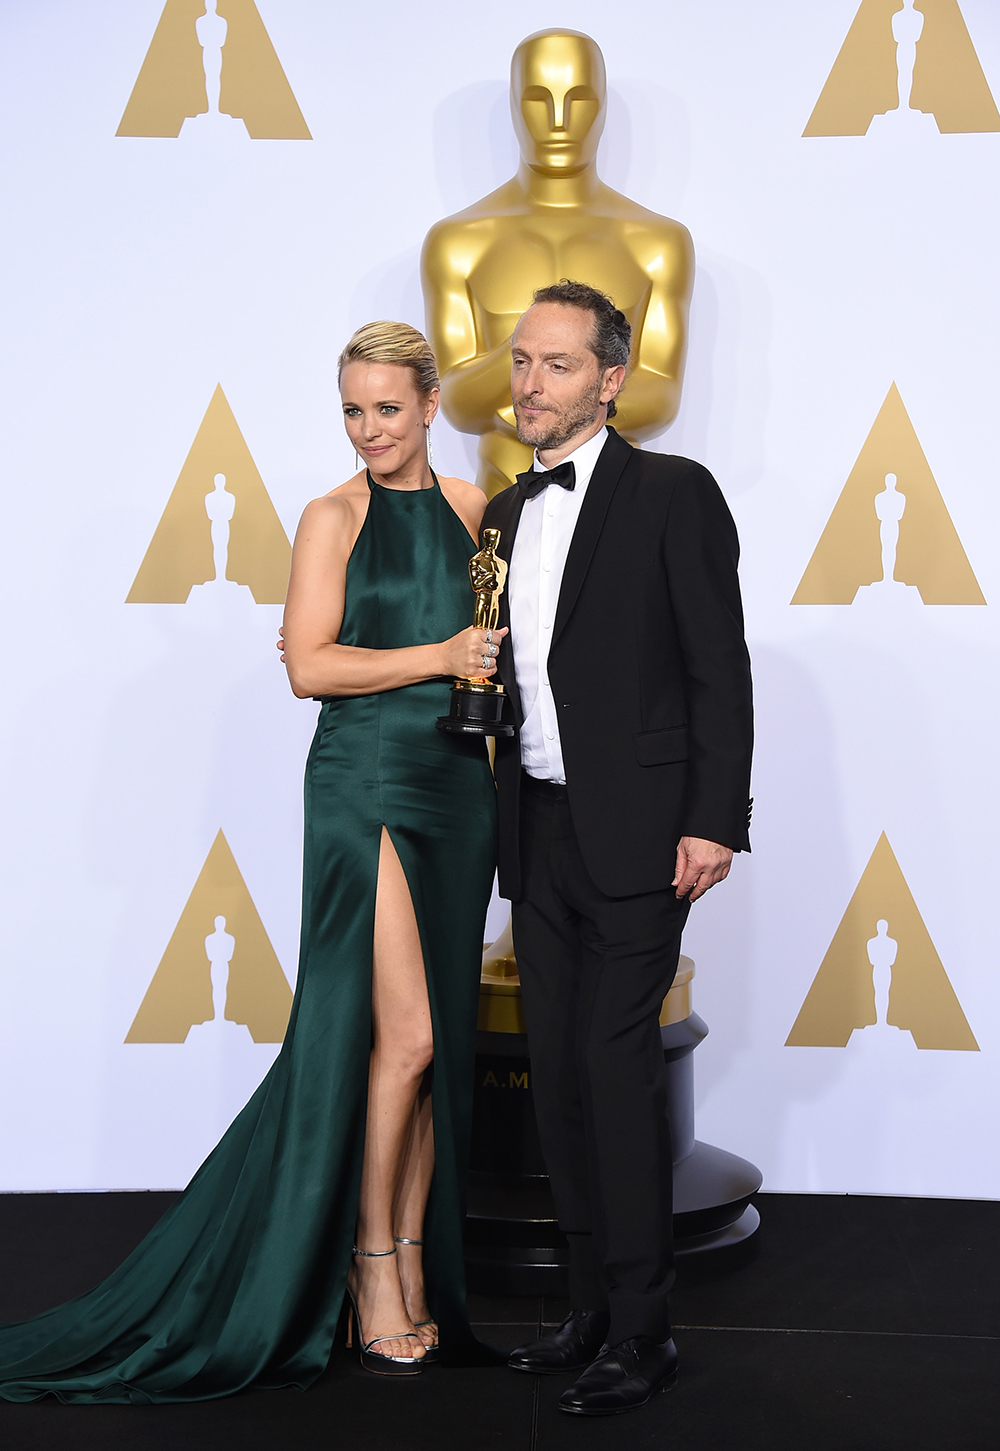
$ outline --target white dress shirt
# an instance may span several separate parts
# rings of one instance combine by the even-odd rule
[[[520,738],[521,765],[531,776],[565,785],[565,774],[556,709],[548,678],[548,656],[564,568],[579,514],[594,469],[609,434],[604,428],[561,462],[573,461],[577,478],[572,492],[554,483],[523,504],[511,558],[508,582],[511,648],[523,716]],[[534,469],[545,469],[535,453]]]

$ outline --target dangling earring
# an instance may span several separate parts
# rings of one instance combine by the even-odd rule
[[[430,422],[426,426],[427,455],[429,468],[433,471],[433,452],[431,435]]]
[[[357,451],[355,448],[356,469],[360,471],[360,459]]]

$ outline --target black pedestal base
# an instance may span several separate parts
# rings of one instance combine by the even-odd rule
[[[478,1033],[469,1201],[466,1229],[466,1263],[469,1288],[487,1294],[565,1295],[567,1291],[566,1243],[557,1223],[534,1117],[527,1040],[523,1033],[482,1031]],[[661,1028],[673,1149],[673,1230],[679,1269],[700,1265],[726,1269],[752,1253],[760,1218],[749,1200],[762,1184],[761,1171],[739,1156],[695,1139],[693,1053],[709,1029],[693,1011],[682,1020]]]
[[[516,729],[511,725],[501,722],[490,723],[486,724],[457,720],[449,716],[437,717],[437,728],[447,733],[470,735],[479,737],[486,736],[513,737]]]
[[[451,689],[449,715],[437,718],[437,729],[450,733],[512,737],[515,733],[514,725],[502,722],[505,697],[503,687],[487,681],[481,682],[458,680]]]
[[[469,1289],[480,1293],[534,1296],[567,1294],[567,1256],[565,1240],[557,1224],[547,1177],[518,1178],[474,1172],[470,1178],[465,1257]],[[721,1259],[747,1252],[761,1220],[749,1200],[762,1183],[761,1171],[744,1159],[714,1146],[696,1142],[693,1153],[674,1166],[675,1211],[673,1221],[676,1256],[681,1267],[689,1260]]]
[[[698,1263],[702,1259],[712,1259],[713,1265],[721,1261],[724,1254],[735,1262],[738,1253],[747,1252],[748,1258],[755,1246],[755,1238],[760,1226],[760,1216],[755,1206],[751,1204],[746,1207],[740,1217],[732,1224],[703,1235],[693,1236],[677,1242],[676,1249],[679,1261],[684,1268]]]

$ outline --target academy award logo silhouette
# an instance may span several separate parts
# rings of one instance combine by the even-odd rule
[[[855,1031],[894,1036],[891,1031],[908,1032],[918,1049],[979,1051],[978,1045],[887,838],[883,832],[864,871],[786,1041],[786,1046],[844,1047]]]
[[[926,604],[986,604],[984,597],[897,388],[893,382],[873,424],[790,603],[795,604],[850,604],[867,596],[911,594]]]
[[[125,1043],[182,1043],[193,1040],[189,1035],[250,1036],[256,1044],[282,1042],[293,995],[222,829],[216,837],[129,1030]]]
[[[120,137],[178,137],[182,131],[234,129],[254,139],[313,139],[253,0],[167,0],[116,133]]]
[[[130,603],[185,603],[193,594],[235,592],[247,587],[257,604],[282,604],[287,590],[291,553],[289,541],[220,384],[215,390],[125,602]]]
[[[805,137],[866,135],[875,122],[875,130],[922,129],[944,133],[1000,132],[1000,115],[965,22],[958,0],[863,0],[859,8],[803,133]]]

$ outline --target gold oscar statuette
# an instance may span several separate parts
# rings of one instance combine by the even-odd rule
[[[438,729],[459,734],[514,736],[514,726],[501,720],[505,696],[503,685],[484,677],[457,678],[451,690],[450,715],[437,718]],[[499,598],[503,591],[509,566],[496,552],[500,541],[500,530],[487,528],[484,532],[484,546],[469,562],[470,583],[476,598],[473,622],[474,629],[496,630],[499,616]]]
[[[653,212],[607,186],[597,173],[597,152],[607,110],[607,82],[602,51],[591,37],[566,28],[529,35],[515,50],[511,68],[511,114],[522,158],[516,175],[490,194],[432,227],[423,247],[422,274],[429,337],[441,368],[441,406],[454,428],[480,437],[477,481],[489,497],[514,482],[517,473],[531,468],[532,448],[518,440],[510,390],[510,339],[535,290],[568,278],[593,285],[610,296],[632,324],[633,340],[626,387],[616,400],[615,428],[634,445],[656,437],[672,422],[679,408],[693,272],[692,240],[682,224]]]

